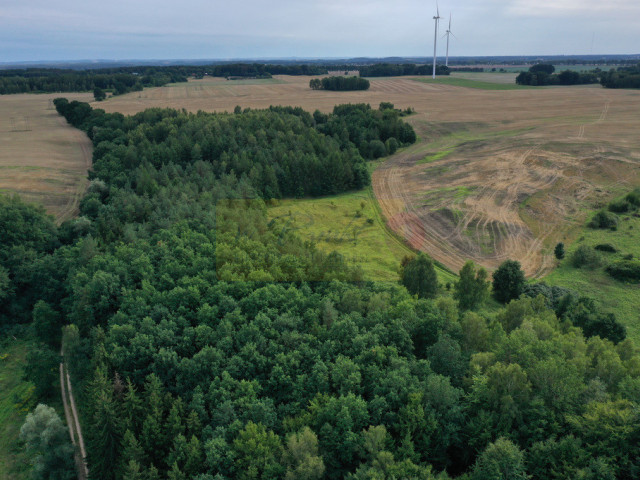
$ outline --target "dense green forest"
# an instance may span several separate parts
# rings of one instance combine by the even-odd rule
[[[626,67],[621,67],[616,70],[611,69],[610,71],[602,73],[601,80],[601,84],[606,88],[640,88],[640,64]]]
[[[577,85],[598,83],[601,72],[598,69],[590,72],[579,72],[570,70],[566,70],[556,74],[554,66],[549,64],[537,64],[530,67],[528,71],[524,72],[520,72],[516,79],[516,83],[520,85],[537,86],[560,85]]]
[[[316,90],[348,91],[359,90],[368,90],[370,86],[370,82],[364,78],[354,76],[350,77],[338,76],[334,76],[330,77],[326,77],[321,79],[314,79],[310,80],[310,88]]]
[[[505,262],[493,277],[493,295],[506,306],[486,310],[490,285],[486,272],[468,263],[461,272],[452,297],[436,281],[431,260],[422,255],[402,263],[398,284],[370,283],[337,253],[325,254],[292,233],[283,234],[267,221],[263,202],[276,195],[319,194],[351,187],[374,142],[390,153],[393,142],[411,143],[416,137],[391,104],[337,106],[330,115],[280,107],[260,111],[236,109],[236,114],[190,114],[173,110],[150,110],[128,117],[57,99],[57,110],[89,135],[95,146],[91,183],[78,218],[58,227],[41,210],[1,196],[0,231],[12,233],[0,240],[0,288],[3,332],[15,332],[14,324],[31,322],[43,346],[30,354],[27,373],[44,401],[53,393],[61,330],[84,421],[91,477],[102,479],[447,479],[631,479],[640,476],[640,353],[611,315],[577,293],[555,287],[526,284],[518,262]],[[38,440],[37,420],[51,414],[43,407],[28,419],[27,438]]]

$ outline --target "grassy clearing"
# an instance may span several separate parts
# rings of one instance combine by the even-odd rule
[[[420,161],[417,163],[430,163],[444,158],[454,151],[452,150],[454,149],[446,149],[448,150],[443,150],[435,154],[426,156]]]
[[[431,78],[414,78],[413,80],[429,84],[437,84],[486,90],[519,90],[535,88],[540,88],[538,87],[522,86],[512,83],[491,82],[489,77],[485,80],[478,80],[456,77],[445,77],[437,77],[435,80]]]
[[[268,216],[275,221],[278,228],[295,231],[304,239],[312,241],[322,250],[327,252],[336,251],[340,253],[349,261],[359,264],[364,271],[366,280],[379,281],[398,281],[398,268],[403,257],[415,253],[388,230],[379,212],[376,201],[368,190],[364,190],[334,196],[310,199],[290,199],[279,201],[277,205],[268,208]],[[438,276],[441,283],[453,282],[456,276],[437,267]]]
[[[0,480],[16,480],[29,478],[29,468],[28,459],[19,442],[19,431],[29,410],[33,407],[32,400],[33,389],[32,385],[22,379],[23,369],[27,353],[31,345],[29,341],[15,340],[3,343],[0,347]]]
[[[544,280],[547,284],[561,286],[572,289],[598,300],[607,310],[615,313],[618,320],[626,326],[629,337],[640,343],[640,285],[620,282],[609,276],[605,270],[606,265],[621,258],[627,254],[632,254],[636,258],[640,258],[640,218],[622,214],[620,228],[616,231],[586,229],[583,235],[575,242],[568,246],[566,256],[557,269],[550,273]],[[611,244],[618,249],[617,253],[600,252],[603,262],[602,266],[593,270],[585,268],[574,268],[570,263],[572,253],[581,245],[593,246],[606,243]]]

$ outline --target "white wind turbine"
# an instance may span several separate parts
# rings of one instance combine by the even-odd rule
[[[438,29],[439,19],[441,18],[439,14],[439,7],[437,2],[437,15],[433,17],[433,18],[435,22],[434,45],[434,49],[433,70],[433,79],[437,78],[436,77],[436,67],[437,55],[436,51],[437,45]]]
[[[450,13],[449,25],[444,36],[442,37],[446,36],[447,38],[446,59],[445,67],[446,65],[448,68],[449,48],[449,42],[450,36],[456,36],[452,33],[451,28],[451,15]]]

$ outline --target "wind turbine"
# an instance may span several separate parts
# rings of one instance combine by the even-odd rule
[[[433,18],[435,22],[434,45],[434,49],[433,70],[433,79],[437,78],[436,77],[436,67],[437,55],[436,51],[437,43],[438,32],[438,28],[439,18],[440,20],[438,1],[437,3],[437,15],[433,17]]]
[[[456,36],[452,33],[451,28],[451,15],[450,13],[449,25],[448,30],[447,28],[445,35],[442,37],[446,36],[447,38],[446,60],[445,64],[448,68],[449,48],[449,42],[450,36]]]

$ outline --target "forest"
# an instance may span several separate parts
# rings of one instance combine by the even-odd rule
[[[415,141],[415,134],[392,104],[336,106],[331,115],[288,107],[215,114],[153,109],[128,117],[58,98],[56,108],[72,125],[86,131],[95,146],[91,182],[77,218],[58,226],[42,210],[12,197],[0,196],[0,230],[10,233],[0,241],[0,327],[5,335],[29,331],[42,343],[29,356],[26,371],[42,403],[53,399],[61,341],[79,397],[92,479],[291,479],[631,479],[640,476],[640,352],[611,314],[577,292],[526,282],[518,261],[506,261],[492,277],[469,261],[450,291],[436,281],[432,261],[424,254],[402,261],[398,283],[366,282],[359,268],[335,253],[321,252],[303,238],[276,230],[267,220],[265,204],[278,196],[319,195],[368,185],[366,160]],[[42,447],[37,442],[42,417],[61,431],[45,407],[37,407],[22,427],[26,443],[58,478],[72,478],[63,436]]]

